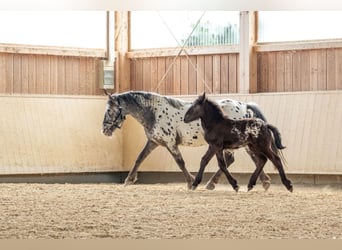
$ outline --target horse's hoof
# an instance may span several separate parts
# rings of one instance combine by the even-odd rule
[[[292,193],[293,191],[293,186],[292,186],[287,189]]]
[[[209,184],[208,182],[205,188],[208,190],[214,190],[215,188],[215,184],[211,182]]]
[[[196,190],[197,186],[193,185],[191,186],[191,190]]]
[[[127,177],[124,183],[124,186],[133,185],[137,180],[137,178],[133,179],[135,180],[127,179]]]
[[[265,181],[267,182],[263,182],[262,185],[265,191],[267,191],[269,188],[271,184],[269,181]]]
[[[238,185],[233,189],[237,192],[239,191],[239,186]]]
[[[252,190],[254,188],[252,187],[248,187],[248,191]]]

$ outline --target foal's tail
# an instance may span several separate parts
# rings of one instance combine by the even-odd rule
[[[274,141],[277,148],[280,149],[285,149],[285,146],[282,145],[280,132],[279,132],[278,128],[275,127],[275,126],[268,124],[267,125],[268,129],[270,129],[272,131],[275,141]]]

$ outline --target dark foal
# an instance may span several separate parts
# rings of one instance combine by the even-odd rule
[[[188,123],[197,119],[201,119],[201,124],[204,130],[204,137],[209,146],[207,151],[201,160],[200,168],[191,189],[195,189],[201,181],[205,167],[214,155],[216,155],[219,167],[225,174],[229,182],[235,191],[238,191],[239,187],[236,181],[229,172],[225,165],[223,154],[223,149],[236,149],[247,146],[255,158],[256,169],[251,176],[248,185],[248,191],[253,188],[259,175],[268,159],[273,163],[279,172],[282,182],[288,190],[292,192],[293,188],[290,180],[286,176],[282,162],[278,151],[285,148],[282,144],[280,134],[277,128],[257,118],[237,120],[230,119],[224,115],[221,108],[214,102],[206,98],[205,93],[193,102],[193,103],[184,116],[184,122]]]

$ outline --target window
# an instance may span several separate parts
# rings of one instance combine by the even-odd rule
[[[187,41],[186,46],[208,46],[234,44],[239,42],[239,11],[207,11],[205,12],[197,11],[134,11],[131,14],[131,49],[140,49],[157,48],[176,47],[180,46]],[[201,22],[196,26],[199,20]]]
[[[106,11],[0,11],[0,43],[16,44],[35,45],[86,48],[93,48],[106,49]]]
[[[261,11],[259,14],[258,42],[271,42],[290,41],[324,39],[342,38],[342,31],[341,27],[342,19],[342,11]]]

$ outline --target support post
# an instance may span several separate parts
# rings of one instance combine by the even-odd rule
[[[122,92],[129,91],[131,86],[130,85],[130,61],[126,55],[130,48],[130,13],[127,11],[115,11],[115,46],[117,54],[116,66],[116,76],[115,74],[116,89],[115,87],[116,92]]]
[[[253,49],[255,44],[257,40],[257,12],[251,11],[240,11],[240,42],[239,65],[239,74],[238,93],[253,93],[257,92],[257,56]]]

